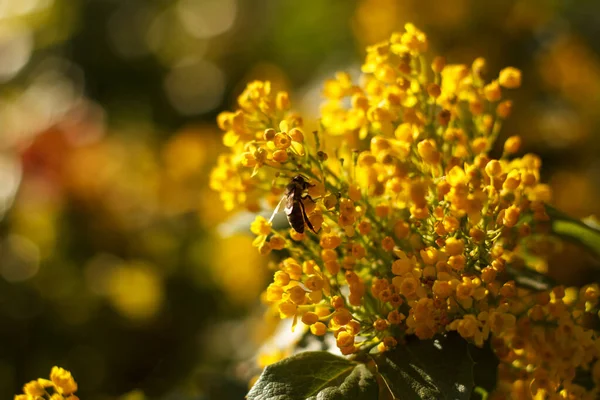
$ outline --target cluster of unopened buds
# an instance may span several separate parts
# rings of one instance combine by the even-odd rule
[[[262,254],[274,253],[280,260],[263,298],[282,317],[300,321],[314,336],[333,335],[342,354],[393,349],[409,334],[425,339],[453,330],[478,347],[489,341],[500,361],[497,395],[527,396],[544,393],[569,398],[594,398],[599,392],[573,383],[577,371],[586,370],[596,384],[600,383],[600,338],[583,323],[586,314],[598,313],[600,291],[596,283],[577,290],[558,287],[532,287],[518,279],[525,272],[543,274],[543,259],[532,265],[530,252],[548,231],[546,204],[552,196],[548,185],[540,182],[540,158],[530,153],[516,158],[522,142],[518,135],[507,138],[500,150],[494,147],[503,122],[511,113],[512,103],[504,98],[505,90],[520,87],[521,71],[505,67],[491,83],[484,79],[486,64],[480,57],[469,66],[447,64],[442,57],[427,58],[428,38],[410,23],[404,32],[392,35],[389,40],[369,47],[359,83],[343,72],[324,84],[325,97],[318,128],[308,134],[301,117],[292,112],[287,92],[272,93],[269,82],[251,82],[238,98],[239,110],[220,114],[218,121],[230,151],[222,155],[211,176],[211,187],[220,192],[225,208],[259,211],[266,198],[267,209],[274,210],[282,197],[290,224],[277,224],[259,215],[250,227],[256,238],[254,244]]]
[[[77,391],[78,387],[70,372],[59,367],[54,366],[51,371],[49,380],[40,378],[26,383],[23,388],[23,394],[15,395],[14,400],[80,400],[74,393]]]

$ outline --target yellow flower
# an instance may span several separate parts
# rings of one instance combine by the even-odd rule
[[[460,239],[457,239],[453,237],[451,237],[446,240],[445,247],[446,253],[451,256],[454,256],[462,254],[464,250],[464,241]]]
[[[521,71],[513,67],[507,67],[500,71],[499,77],[499,81],[500,85],[506,88],[510,89],[514,89],[520,87],[521,83]]]
[[[343,331],[338,334],[336,341],[337,347],[341,348],[354,345],[354,336],[346,331]]]
[[[60,367],[54,366],[51,371],[50,378],[54,385],[56,389],[60,394],[67,395],[71,394],[77,391],[77,384],[73,378],[70,372]]]
[[[459,320],[457,326],[457,330],[460,335],[465,338],[471,338],[475,336],[478,331],[478,326],[479,324],[475,316],[471,315],[464,315],[463,319]]]
[[[25,384],[23,388],[23,392],[27,395],[34,396],[34,397],[38,396],[42,396],[45,394],[45,390],[43,386],[37,381],[32,381],[26,384]]]
[[[275,147],[279,149],[286,149],[291,146],[292,139],[291,138],[287,133],[283,132],[278,132],[275,136],[273,140]]]
[[[311,324],[310,330],[314,335],[319,336],[324,336],[327,331],[327,327],[321,322],[317,322],[312,325]]]
[[[271,223],[267,221],[264,217],[259,215],[255,219],[252,223],[250,229],[253,234],[263,236],[269,235],[271,232]]]

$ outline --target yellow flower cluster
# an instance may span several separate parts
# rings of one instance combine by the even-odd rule
[[[74,393],[77,391],[77,385],[70,372],[60,367],[54,366],[51,371],[50,376],[50,380],[40,378],[39,379],[31,381],[23,386],[23,394],[15,395],[14,400],[80,400]]]
[[[278,227],[259,215],[250,228],[257,237],[254,244],[263,255],[279,249],[284,257],[263,297],[283,317],[303,322],[315,336],[332,333],[342,354],[393,348],[411,334],[425,340],[445,331],[454,331],[480,347],[489,339],[502,362],[500,381],[517,383],[498,385],[499,399],[508,392],[517,396],[522,387],[529,395],[561,393],[565,399],[586,391],[573,383],[577,370],[593,371],[594,382],[600,381],[600,339],[583,324],[584,316],[598,311],[598,286],[588,286],[575,301],[565,302],[563,289],[529,289],[517,283],[521,272],[529,271],[523,249],[547,230],[546,202],[550,201],[550,187],[540,182],[540,159],[531,153],[516,158],[522,140],[517,136],[508,137],[501,150],[494,147],[503,121],[510,114],[512,103],[504,98],[504,90],[520,87],[522,73],[513,67],[506,68],[491,82],[484,81],[485,60],[478,58],[470,65],[447,65],[443,57],[426,58],[428,42],[424,33],[408,23],[403,33],[393,34],[390,40],[369,47],[359,84],[344,72],[325,83],[320,129],[305,138],[302,119],[291,112],[287,93],[271,93],[269,82],[251,82],[239,98],[239,110],[219,115],[219,126],[225,131],[224,142],[232,151],[222,156],[211,177],[211,186],[220,192],[226,207],[259,210],[260,200],[266,197],[273,208],[283,193],[296,207],[287,214],[303,212],[317,233]],[[287,184],[298,174],[310,182],[305,194]],[[497,160],[489,154],[502,152]]]

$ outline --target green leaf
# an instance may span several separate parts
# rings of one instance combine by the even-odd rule
[[[394,397],[403,400],[413,400],[469,399],[474,386],[473,373],[473,362],[469,355],[467,342],[457,334],[451,333],[445,336],[439,336],[431,340],[412,340],[403,346],[399,346],[395,349],[374,357],[378,370]]]
[[[266,367],[256,383],[247,395],[248,400],[302,400],[306,399],[335,400],[349,399],[364,400],[377,399],[379,390],[375,376],[367,369],[366,365],[350,361],[327,352],[306,352],[298,354]]]
[[[575,219],[550,206],[546,206],[546,210],[551,219],[551,227],[553,233],[567,240],[573,241],[584,246],[600,257],[600,230],[597,229],[581,221]]]

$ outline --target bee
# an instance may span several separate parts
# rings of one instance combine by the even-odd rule
[[[304,192],[310,187],[315,186],[308,183],[306,179],[300,175],[295,175],[286,187],[286,191],[284,195],[274,211],[269,221],[270,223],[272,221],[275,215],[279,211],[281,204],[285,201],[285,212],[290,225],[297,233],[304,233],[305,225],[311,230],[316,233],[315,229],[309,220],[305,210],[304,200],[309,199],[314,202],[310,195]]]

